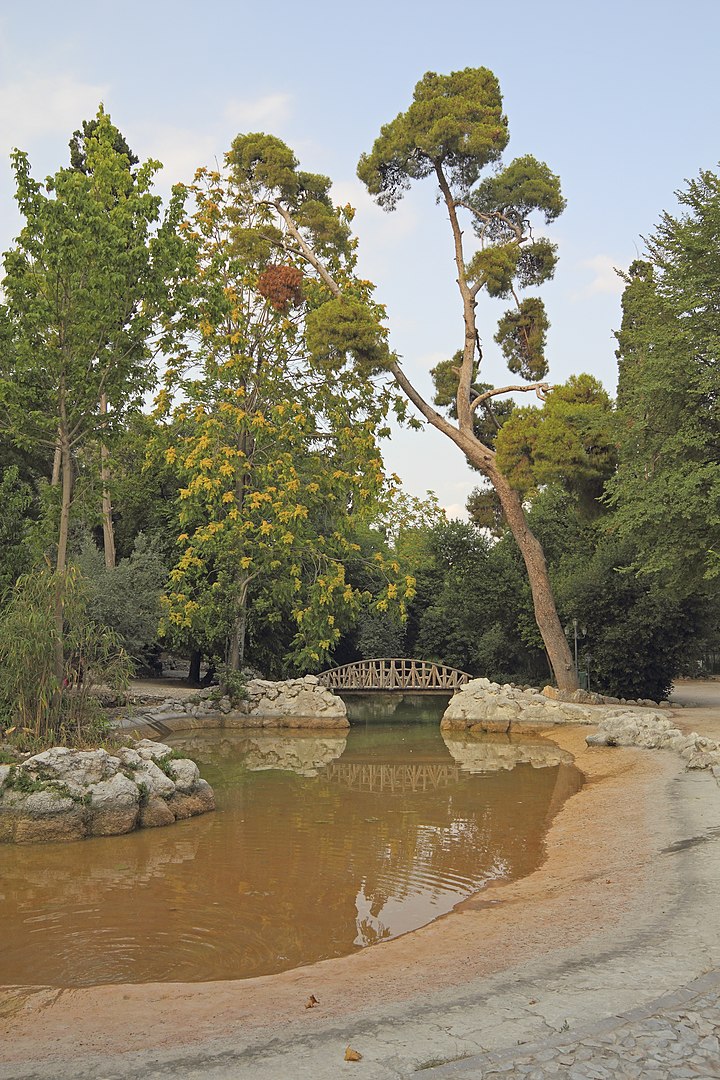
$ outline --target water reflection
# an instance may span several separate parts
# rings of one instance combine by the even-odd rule
[[[556,748],[511,740],[443,739],[435,726],[402,724],[351,728],[347,738],[217,731],[174,738],[174,743],[196,758],[216,791],[218,812],[161,829],[70,844],[0,848],[0,893],[3,903],[2,981],[73,986],[103,982],[240,978],[279,971],[326,957],[343,955],[427,923],[493,879],[519,877],[531,871],[541,859],[544,832],[553,813],[579,784],[579,774]]]
[[[409,764],[336,762],[326,768],[324,775],[329,781],[338,783],[352,791],[365,791],[398,794],[435,790],[453,785],[460,777],[460,768],[446,763],[434,764]]]
[[[528,764],[535,768],[545,768],[572,764],[572,754],[545,740],[525,737],[520,742],[508,735],[486,735],[476,736],[441,732],[443,740],[452,757],[464,772],[478,774],[513,769],[520,764]]]
[[[241,760],[249,771],[279,770],[292,772],[298,775],[308,777],[317,776],[328,763],[341,756],[345,750],[347,742],[346,736],[329,735],[324,737],[308,732],[289,735],[265,733],[254,735],[243,732],[222,732],[212,743],[212,759]],[[171,740],[174,747],[199,761],[208,755],[208,735],[195,733],[189,736],[177,736]]]

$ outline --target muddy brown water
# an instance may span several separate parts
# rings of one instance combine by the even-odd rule
[[[216,792],[217,811],[170,827],[67,844],[4,846],[0,851],[0,983],[75,987],[107,983],[236,979],[282,971],[325,958],[347,954],[427,924],[491,882],[522,877],[537,867],[543,856],[543,840],[551,819],[582,781],[569,756],[544,740],[443,736],[435,723],[359,724],[345,736],[207,731],[169,740],[195,758]]]

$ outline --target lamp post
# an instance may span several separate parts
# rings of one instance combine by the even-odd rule
[[[574,644],[574,661],[576,676],[579,682],[578,649],[578,641],[579,637],[587,637],[587,628],[583,626],[579,626],[578,619],[574,617],[571,623],[567,624],[565,628],[565,632],[568,638],[572,632]]]

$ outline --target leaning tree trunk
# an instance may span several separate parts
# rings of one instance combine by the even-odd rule
[[[472,430],[461,430],[429,405],[410,382],[397,362],[391,361],[389,368],[401,389],[432,425],[448,437],[462,450],[469,462],[489,480],[497,493],[509,527],[518,545],[528,573],[537,624],[559,689],[571,691],[577,689],[578,680],[570,649],[558,616],[542,546],[529,528],[520,497],[497,467],[493,450],[481,443]]]
[[[475,294],[468,284],[462,240],[462,234],[450,188],[438,163],[436,169],[441,190],[446,203],[453,235],[457,282],[462,300],[465,337],[457,397],[457,425],[453,424],[426,401],[407,377],[394,356],[389,357],[387,367],[404,393],[431,425],[451,439],[463,452],[467,458],[492,484],[498,495],[512,533],[519,547],[527,569],[538,627],[559,688],[563,690],[575,690],[579,683],[568,643],[559,620],[541,545],[528,526],[520,497],[510,486],[495,464],[495,453],[475,436],[471,389],[478,338],[475,314]],[[284,221],[302,256],[315,268],[334,297],[342,297],[342,290],[320,258],[305,241],[291,215],[281,203],[275,201],[274,206]],[[507,387],[503,391],[530,389],[532,385]]]
[[[559,618],[549,578],[546,561],[541,544],[529,528],[519,494],[511,487],[502,473],[494,469],[492,475],[486,472],[498,496],[506,520],[521,553],[526,567],[533,600],[535,617],[559,690],[575,690],[578,685],[577,673],[568,642]]]

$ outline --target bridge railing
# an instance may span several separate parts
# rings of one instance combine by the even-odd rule
[[[474,677],[465,672],[436,662],[403,658],[374,658],[340,666],[321,673],[317,676],[321,684],[331,689],[350,690],[456,690]]]

